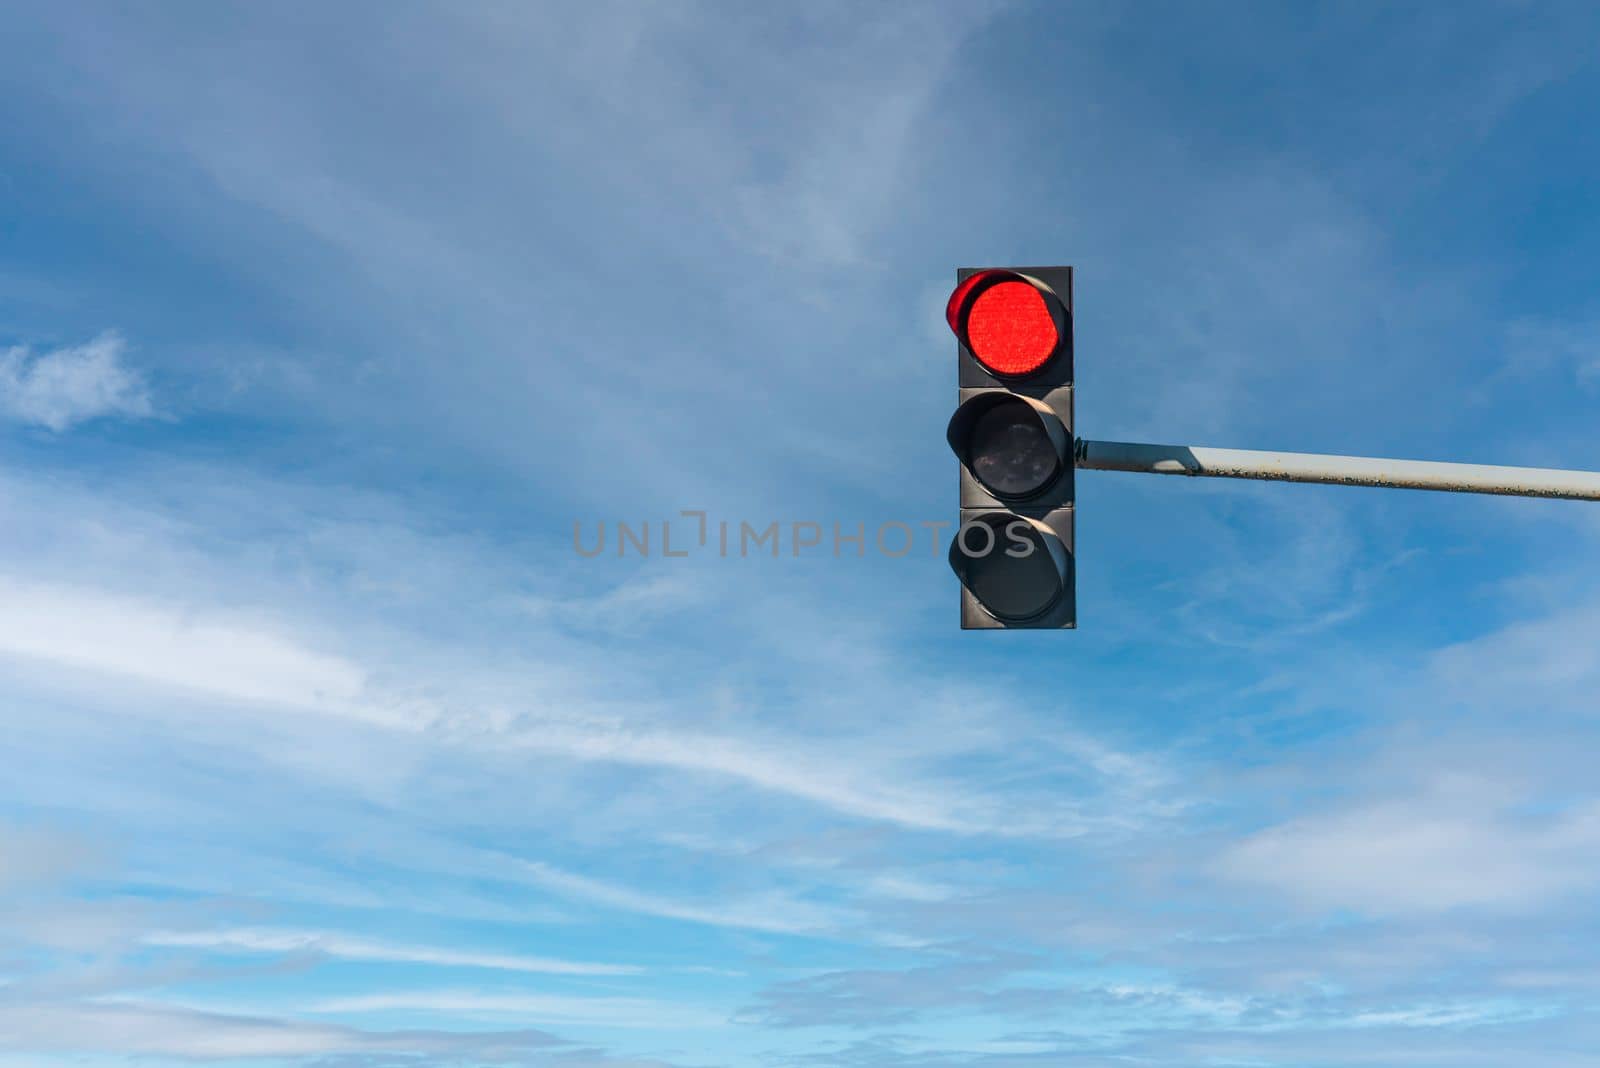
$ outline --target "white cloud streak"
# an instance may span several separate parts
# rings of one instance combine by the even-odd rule
[[[0,1003],[0,1050],[34,1053],[115,1053],[120,1056],[160,1056],[207,1060],[270,1057],[294,1057],[367,1052],[389,1052],[432,1055],[450,1060],[468,1058],[496,1063],[522,1063],[535,1052],[559,1043],[536,1030],[502,1035],[436,1031],[375,1032],[320,1023],[257,1016],[203,1012],[183,1007],[152,1003],[104,1001],[54,1004]]]
[[[262,701],[309,708],[352,708],[363,687],[363,673],[340,658],[316,652],[253,621],[223,619],[218,615],[95,590],[24,583],[0,578],[0,652],[43,660],[80,670],[113,673],[150,683],[245,701]]]
[[[1526,908],[1594,886],[1600,879],[1600,807],[1591,804],[1553,817],[1521,819],[1463,798],[1426,798],[1382,803],[1299,820],[1258,833],[1229,850],[1221,859],[1221,871],[1230,878],[1271,888],[1318,907],[1387,914],[1442,911],[1462,907]]]
[[[688,903],[562,870],[541,862],[525,862],[523,868],[536,883],[563,896],[613,909],[713,926],[786,934],[814,934],[836,929],[850,917],[836,910],[778,895],[733,901],[722,900],[712,904]]]
[[[726,1014],[701,1007],[648,999],[608,997],[579,997],[511,992],[491,992],[475,990],[418,990],[330,998],[311,1007],[314,1012],[330,1014],[357,1014],[387,1012],[428,1013],[492,1016],[509,1015],[555,1024],[591,1023],[614,1027],[661,1029],[720,1027],[728,1022]]]
[[[1026,817],[952,783],[919,781],[903,769],[865,758],[842,762],[836,752],[812,751],[788,737],[735,736],[598,716],[566,716],[535,709],[520,713],[474,704],[467,698],[422,700],[373,689],[371,669],[344,656],[311,647],[285,629],[233,613],[93,589],[0,579],[0,653],[139,680],[143,683],[246,703],[266,703],[410,734],[433,730],[468,748],[484,741],[572,760],[684,771],[727,779],[760,790],[804,801],[849,817],[921,830],[977,835],[1065,837],[1110,824],[1079,814],[1070,802],[1031,806]],[[1101,763],[1117,756],[1098,748],[1094,760]]]
[[[544,974],[586,976],[617,976],[641,974],[645,969],[634,965],[573,961],[516,954],[484,953],[387,942],[362,938],[334,932],[252,928],[238,928],[219,931],[157,931],[141,939],[146,945],[248,953],[287,954],[308,953],[350,961],[376,961]]]
[[[140,418],[154,414],[144,378],[124,364],[125,341],[117,334],[107,332],[81,345],[55,348],[35,355],[28,347],[12,347],[0,353],[0,412],[17,422],[42,426],[58,433],[88,420],[113,416]]]
[[[31,885],[49,885],[64,877],[84,870],[93,852],[80,840],[27,827],[0,822],[0,891]]]

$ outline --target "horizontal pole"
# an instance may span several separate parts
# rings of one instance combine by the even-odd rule
[[[1076,466],[1082,469],[1415,489],[1600,501],[1600,472],[1594,472],[1297,453],[1100,441],[1077,439]]]

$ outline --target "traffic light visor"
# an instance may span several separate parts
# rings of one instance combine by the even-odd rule
[[[951,546],[948,561],[961,582],[988,614],[1003,622],[1018,623],[1037,618],[1051,609],[1069,586],[1071,557],[1055,534],[1042,523],[1006,512],[989,512],[964,523]]]
[[[993,375],[1003,378],[1026,378],[1042,370],[1060,351],[1066,332],[1065,310],[1056,295],[1039,281],[1009,270],[978,271],[959,284],[947,304],[947,322],[975,359]]]
[[[1053,485],[1071,461],[1071,435],[1054,411],[1039,401],[1003,390],[981,392],[963,402],[953,415],[947,430],[947,441],[970,474],[995,498],[1020,501],[1035,497]]]

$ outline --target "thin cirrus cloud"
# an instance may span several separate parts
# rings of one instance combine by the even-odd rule
[[[588,997],[455,989],[402,991],[329,998],[311,1007],[318,1014],[358,1014],[396,1012],[456,1013],[471,1016],[510,1016],[550,1023],[588,1022],[623,1028],[696,1029],[718,1027],[727,1024],[727,1014],[700,1006],[642,998]]]
[[[15,346],[0,352],[0,414],[12,420],[60,432],[87,421],[106,417],[145,418],[155,413],[144,378],[125,361],[127,344],[119,334],[106,332],[85,343],[54,348],[35,353],[30,347]]]
[[[374,671],[348,657],[308,646],[291,632],[248,617],[91,588],[0,579],[0,652],[238,702],[279,705],[414,736],[450,720],[456,738],[473,738],[472,724],[502,745],[579,761],[673,770],[726,779],[859,819],[954,834],[1058,838],[1126,822],[1085,811],[1070,801],[1034,806],[1025,815],[1007,811],[1001,800],[956,784],[926,781],[868,758],[842,762],[835,756],[810,757],[792,739],[715,733],[692,727],[668,727],[531,711],[510,717],[488,708],[445,715],[440,701],[395,697],[370,685]],[[1108,769],[1123,776],[1128,758],[1097,748],[1094,762],[1121,761]]]
[[[1299,820],[1257,833],[1225,851],[1217,870],[1226,878],[1267,888],[1316,907],[1379,915],[1436,912],[1460,908],[1525,909],[1592,887],[1600,875],[1600,811],[1593,805],[1553,816],[1517,816],[1457,797],[1388,802]]]
[[[113,1051],[119,1056],[174,1057],[212,1062],[265,1057],[294,1058],[382,1053],[423,1054],[446,1058],[493,1059],[501,1063],[522,1063],[565,1043],[541,1031],[466,1032],[420,1029],[387,1032],[255,1014],[213,1012],[156,1002],[121,1000],[101,1000],[50,1004],[0,1003],[0,1051],[71,1054]]]
[[[348,709],[361,690],[364,677],[359,669],[344,660],[318,652],[253,621],[231,619],[91,587],[68,587],[0,579],[0,652],[55,663],[71,669],[109,673],[154,684],[244,701],[259,701],[315,708],[335,703]]]
[[[253,622],[97,590],[0,581],[0,651],[80,669],[125,676],[153,684],[240,701],[277,704],[408,732],[423,730],[437,717],[426,705],[395,705],[367,691],[368,672],[350,660],[314,650],[278,630]],[[859,790],[819,767],[812,774],[790,754],[781,762],[738,740],[635,728],[619,729],[534,718],[505,740],[526,748],[580,759],[690,770],[732,777],[759,788],[800,797],[856,816],[947,829],[966,829],[932,797]],[[490,727],[496,718],[487,711],[474,718]]]
[[[293,955],[303,953],[353,961],[373,961],[557,975],[588,976],[619,976],[640,974],[645,970],[637,965],[563,960],[517,954],[482,953],[435,947],[393,943],[330,932],[251,928],[241,928],[218,931],[154,931],[141,939],[146,945],[232,952]]]
[[[519,865],[533,882],[563,896],[611,909],[706,925],[781,934],[814,934],[833,931],[853,917],[838,910],[778,895],[743,901],[687,902],[563,870],[543,862],[531,861]]]

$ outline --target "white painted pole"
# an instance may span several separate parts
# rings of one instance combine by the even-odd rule
[[[1084,469],[1416,489],[1600,501],[1600,472],[1576,471],[1328,455],[1100,441],[1078,439],[1076,444],[1077,468]]]

